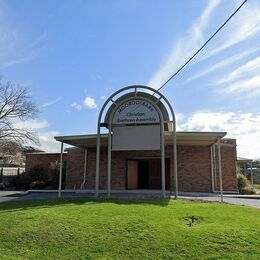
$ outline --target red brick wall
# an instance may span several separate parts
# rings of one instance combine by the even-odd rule
[[[210,164],[211,160],[210,151],[210,147],[206,146],[179,146],[177,155],[178,169],[178,185],[180,191],[192,191],[211,192],[211,169]]]
[[[68,151],[66,163],[66,188],[69,189],[75,189],[73,188],[79,189],[82,182],[83,182],[84,168],[84,150],[82,149],[73,149]]]
[[[237,191],[237,185],[236,164],[236,149],[232,147],[222,146],[221,147],[221,159],[222,169],[223,189],[225,191]],[[219,179],[218,158],[218,150],[216,147],[216,178],[217,182],[215,185],[215,190],[219,190]],[[233,138],[226,143],[236,146],[236,142]]]
[[[211,163],[210,146],[178,146],[177,152],[178,168],[178,183],[180,191],[193,191],[210,192],[212,191],[211,178]],[[130,151],[126,152],[112,152],[111,181],[111,189],[126,189],[126,161],[127,159],[151,157],[160,157],[160,151]],[[73,188],[75,184],[78,189],[83,179],[84,163],[84,150],[82,149],[69,150],[67,162],[67,179],[66,188]],[[236,180],[235,157],[235,148],[223,147],[221,151],[222,155],[222,161],[223,183],[224,190],[233,191],[237,191]],[[87,170],[87,178],[85,188],[88,189],[94,189],[95,185],[96,152],[95,147],[88,149]],[[106,176],[107,170],[107,149],[102,147],[100,158],[100,182],[99,187],[102,189],[106,189],[107,185],[107,180]],[[170,147],[166,147],[166,158],[170,158],[170,164],[169,166],[171,174],[170,178],[171,188],[173,189],[174,180],[172,174],[172,150]]]
[[[44,167],[49,168],[51,167],[51,163],[53,163],[57,161],[59,162],[60,160],[60,153],[43,153],[35,154],[31,153],[33,154],[26,154],[26,161],[25,170],[28,171],[32,168],[37,165]],[[64,161],[66,160],[66,156],[67,154],[65,152],[64,157]]]

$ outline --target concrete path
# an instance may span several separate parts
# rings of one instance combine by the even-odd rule
[[[10,191],[0,191],[0,202],[19,200],[18,201],[24,200],[39,199],[56,198],[58,197],[58,193],[54,191],[50,192],[32,192]],[[258,208],[260,208],[260,196],[238,195],[224,195],[224,202],[230,204],[243,205]],[[179,197],[180,199],[197,200],[207,201],[214,202],[220,202],[220,197],[218,194],[204,193],[180,193]],[[111,198],[160,198],[161,194],[157,193],[153,194],[145,192],[143,193],[134,193],[116,192],[111,194]],[[77,192],[79,193],[72,192],[63,192],[61,197],[93,197],[95,193],[91,192]],[[106,193],[101,193],[101,197],[106,197]],[[169,197],[174,198],[174,195]]]

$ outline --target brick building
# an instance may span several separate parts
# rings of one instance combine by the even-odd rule
[[[177,157],[178,181],[179,191],[192,192],[215,192],[219,190],[218,148],[216,144],[217,138],[221,137],[221,154],[223,182],[223,190],[226,192],[237,192],[236,161],[236,144],[234,139],[223,139],[226,133],[216,132],[177,132]],[[161,186],[160,155],[160,151],[112,151],[111,190],[123,190],[144,189],[159,190]],[[75,147],[67,149],[66,162],[66,189],[80,189],[84,183],[84,189],[95,189],[96,151],[96,136],[92,135],[86,135],[82,136],[56,137]],[[107,135],[102,135],[101,140],[100,180],[99,189],[107,189]],[[172,157],[172,147],[170,138],[166,138],[166,149],[165,153],[166,169],[165,173],[166,177],[166,190],[173,190]],[[131,175],[136,175],[132,178],[131,179]]]
[[[173,111],[170,104],[164,96],[155,90],[155,96],[144,92],[138,92],[137,88],[152,89],[142,86],[131,86],[114,93],[105,103],[101,110],[98,120],[98,134],[90,135],[66,136],[54,137],[57,141],[61,142],[63,152],[63,143],[73,146],[66,150],[67,154],[63,158],[66,162],[66,189],[78,189],[97,190],[108,190],[108,195],[112,191],[118,190],[122,191],[139,190],[160,190],[164,192],[168,190],[177,193],[177,191],[188,192],[237,192],[236,161],[236,139],[225,139],[226,132],[176,132],[176,126]],[[108,134],[100,134],[100,127],[108,128]],[[123,95],[119,96],[123,90],[130,90]],[[29,163],[35,161],[31,158],[27,162],[27,168]],[[102,114],[104,109],[109,105],[104,116]],[[45,157],[50,161],[52,157]],[[57,154],[52,159],[57,159]],[[36,161],[42,161],[39,157]]]

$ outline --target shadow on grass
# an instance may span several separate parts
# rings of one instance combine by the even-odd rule
[[[110,203],[120,205],[153,205],[161,207],[164,207],[168,205],[171,199],[149,198],[116,198],[110,199],[102,197],[98,198],[88,197],[71,197],[69,198],[53,198],[22,200],[16,200],[4,202],[0,202],[0,214],[6,212],[10,212],[21,211],[36,208],[47,208],[57,206],[63,206],[67,204],[81,205],[85,205],[96,204],[96,205],[106,203],[106,204]]]

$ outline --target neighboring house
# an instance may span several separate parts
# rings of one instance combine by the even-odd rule
[[[239,167],[241,172],[245,175],[252,184],[259,184],[260,182],[260,169],[255,167],[253,167],[253,159],[238,157],[237,158],[237,163]]]
[[[0,144],[0,168],[3,167],[25,167],[25,153],[38,152],[44,152],[40,150],[31,146],[23,146],[19,145],[14,142],[3,142],[3,140]]]
[[[31,146],[21,146],[13,142],[2,142],[4,141],[0,142],[0,182],[1,186],[3,186],[7,185],[19,174],[23,173],[25,170],[25,153],[36,152],[44,152],[40,150]]]

